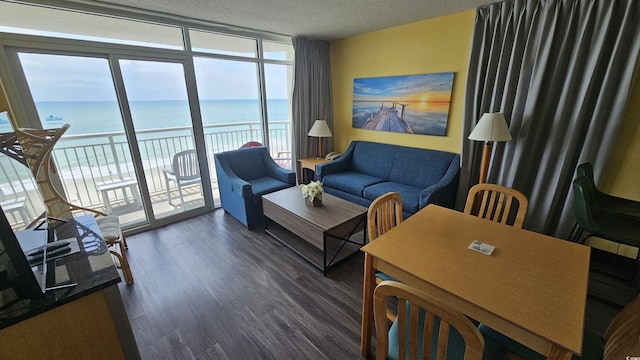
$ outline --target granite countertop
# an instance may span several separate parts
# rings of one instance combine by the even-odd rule
[[[0,292],[0,330],[7,327],[70,302],[119,283],[121,279],[114,265],[111,255],[92,215],[85,215],[54,225],[55,240],[66,239],[70,241],[73,249],[72,253],[59,258],[47,261],[47,290],[42,299],[20,299],[11,288]],[[49,288],[61,287],[56,289]]]

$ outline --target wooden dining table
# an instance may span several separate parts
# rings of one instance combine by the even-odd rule
[[[581,354],[587,290],[590,249],[585,246],[538,233],[494,222],[435,205],[429,205],[396,227],[360,249],[365,253],[361,339],[362,357],[369,358],[373,323],[373,291],[375,287],[375,271],[382,271],[404,283],[417,288],[443,301],[455,309],[546,356],[550,359],[570,359],[572,354]],[[468,248],[474,239],[496,247],[490,256]]]

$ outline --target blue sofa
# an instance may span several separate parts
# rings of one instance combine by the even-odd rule
[[[250,229],[263,222],[262,195],[276,191],[296,185],[296,174],[277,165],[271,157],[266,147],[252,147],[214,154],[215,165],[222,207],[225,211],[233,216]]]
[[[337,159],[317,166],[317,177],[323,184],[325,192],[367,207],[379,196],[391,191],[398,192],[402,197],[404,219],[431,203],[451,208],[454,206],[460,169],[460,155],[442,151],[413,148],[395,145],[361,141],[353,141],[343,155]]]

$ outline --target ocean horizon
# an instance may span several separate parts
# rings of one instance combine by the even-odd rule
[[[82,139],[64,139],[70,135],[80,135],[119,132],[125,132],[117,101],[92,101],[90,102],[37,102],[36,105],[43,128],[56,128],[69,123],[70,127],[56,147],[57,151],[64,151],[65,156],[61,158],[58,164],[61,177],[65,179],[92,177],[94,172],[110,174],[117,172],[114,163],[114,155],[106,145],[112,141],[116,144],[126,144],[126,137],[122,135],[112,137],[110,141],[105,137],[99,138],[93,137]],[[190,112],[187,101],[131,101],[130,105],[136,131],[178,127],[190,127]],[[204,125],[228,124],[248,122],[259,122],[260,116],[258,100],[203,100],[200,105]],[[180,141],[164,140],[170,138],[182,138],[191,136],[191,130],[176,130],[137,135],[138,142],[146,144],[140,148],[142,157],[145,161],[145,168],[153,167],[153,164],[166,164],[170,159],[172,153],[184,147],[193,147]],[[289,117],[289,105],[287,99],[268,100],[267,106],[270,121],[286,121]],[[14,132],[5,112],[0,114],[0,132]],[[130,156],[118,150],[119,164],[125,169],[132,169]],[[248,129],[247,126],[228,126],[219,130],[225,133]],[[88,151],[84,150],[78,151],[73,149],[92,145],[98,146]],[[274,125],[269,128],[273,130],[285,129],[286,125]],[[5,176],[12,181],[20,177],[6,172]],[[236,141],[236,138],[221,137],[222,141]],[[100,169],[94,168],[101,161]]]
[[[65,135],[74,135],[124,131],[124,125],[117,101],[59,101],[53,102],[48,101],[35,103],[41,123],[44,128],[54,128],[68,123],[70,127]],[[135,130],[146,130],[181,126],[191,126],[191,118],[189,106],[187,100],[161,100],[157,101],[129,101],[134,124]],[[234,100],[200,100],[200,107],[203,125],[209,125],[245,122],[260,122],[260,108],[258,100],[236,99]],[[267,106],[269,121],[286,121],[289,117],[289,104],[287,99],[273,99],[267,101]],[[11,132],[14,130],[5,115],[0,120],[0,132]]]

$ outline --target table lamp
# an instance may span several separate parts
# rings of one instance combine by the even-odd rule
[[[483,154],[482,156],[480,178],[479,183],[485,183],[486,181],[489,165],[493,142],[496,141],[508,141],[512,140],[512,137],[507,126],[505,116],[501,113],[484,113],[467,139],[478,141],[484,141]]]
[[[332,134],[330,130],[326,121],[324,120],[316,120],[308,133],[308,136],[318,137],[319,147],[318,158],[322,158],[322,137],[332,137]]]

